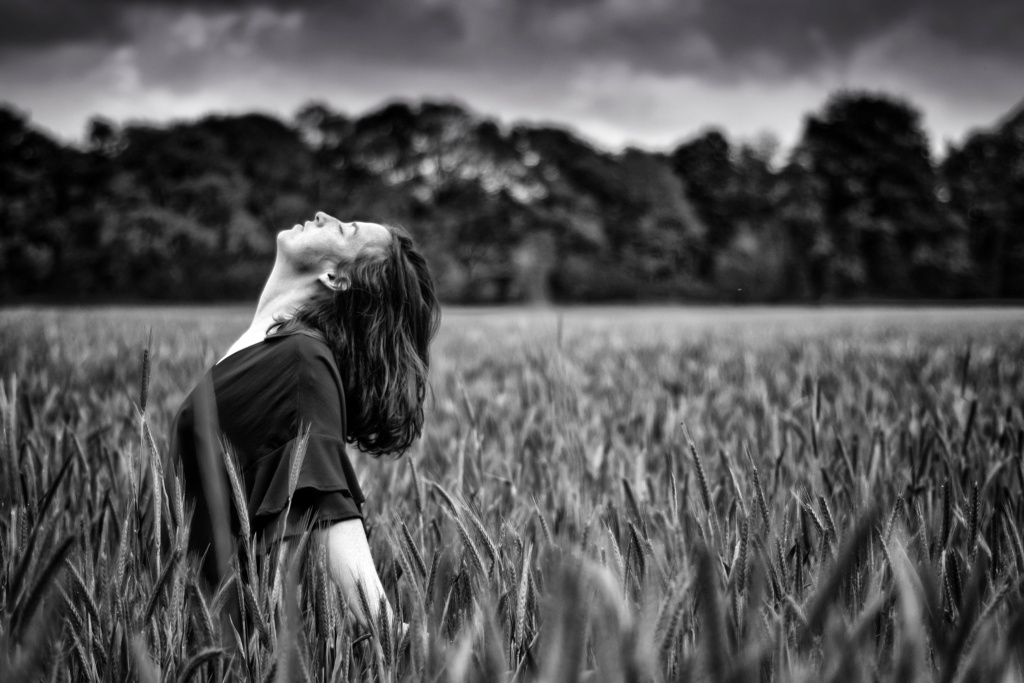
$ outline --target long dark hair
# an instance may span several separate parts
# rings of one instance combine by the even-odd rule
[[[364,248],[351,264],[346,264],[351,281],[347,289],[331,290],[327,289],[297,310],[292,318],[273,324],[269,330],[288,331],[300,328],[313,328],[324,335],[335,356],[344,386],[348,441],[356,443],[361,450],[376,455],[390,453],[400,457],[422,432],[429,359],[429,345],[440,324],[440,309],[426,261],[416,249],[409,234],[401,227],[387,225],[392,237],[383,249]]]

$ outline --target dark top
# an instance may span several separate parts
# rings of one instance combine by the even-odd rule
[[[335,358],[320,333],[310,330],[270,334],[263,341],[236,351],[211,368],[182,403],[170,429],[169,463],[180,469],[186,501],[195,503],[190,532],[190,549],[205,553],[214,543],[219,532],[229,545],[226,527],[214,523],[215,519],[231,519],[230,532],[236,536],[240,529],[222,456],[226,442],[236,455],[252,532],[273,541],[284,527],[285,538],[304,532],[304,520],[311,512],[320,523],[361,517],[364,498],[346,452],[345,398]],[[309,425],[308,443],[288,517],[283,519],[287,505],[289,470],[301,429]],[[215,573],[215,551],[207,554],[207,577],[216,581],[228,567],[223,566]],[[175,468],[164,467],[168,477]]]

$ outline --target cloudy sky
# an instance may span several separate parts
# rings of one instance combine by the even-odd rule
[[[68,139],[81,138],[87,118],[97,113],[116,120],[194,117],[203,113],[259,110],[290,117],[302,103],[318,99],[348,114],[361,114],[390,99],[455,98],[479,112],[507,121],[556,122],[614,150],[626,144],[663,149],[713,124],[723,128],[734,138],[750,139],[770,131],[786,146],[798,137],[804,114],[819,109],[829,93],[840,87],[879,89],[906,97],[924,112],[925,125],[938,151],[973,127],[990,125],[1024,100],[1024,3],[1019,0],[543,0],[150,0],[0,0],[0,99],[24,109],[38,123]]]

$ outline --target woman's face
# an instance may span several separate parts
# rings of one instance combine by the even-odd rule
[[[320,268],[325,264],[351,263],[364,248],[375,245],[386,246],[391,238],[390,231],[382,225],[366,222],[343,222],[323,212],[317,212],[313,220],[295,226],[278,234],[277,243],[279,256],[284,256],[298,267]]]

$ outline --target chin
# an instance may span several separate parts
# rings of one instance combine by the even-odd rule
[[[278,233],[276,239],[276,250],[279,257],[282,253],[291,251],[293,248],[291,234],[291,230],[286,230]]]

